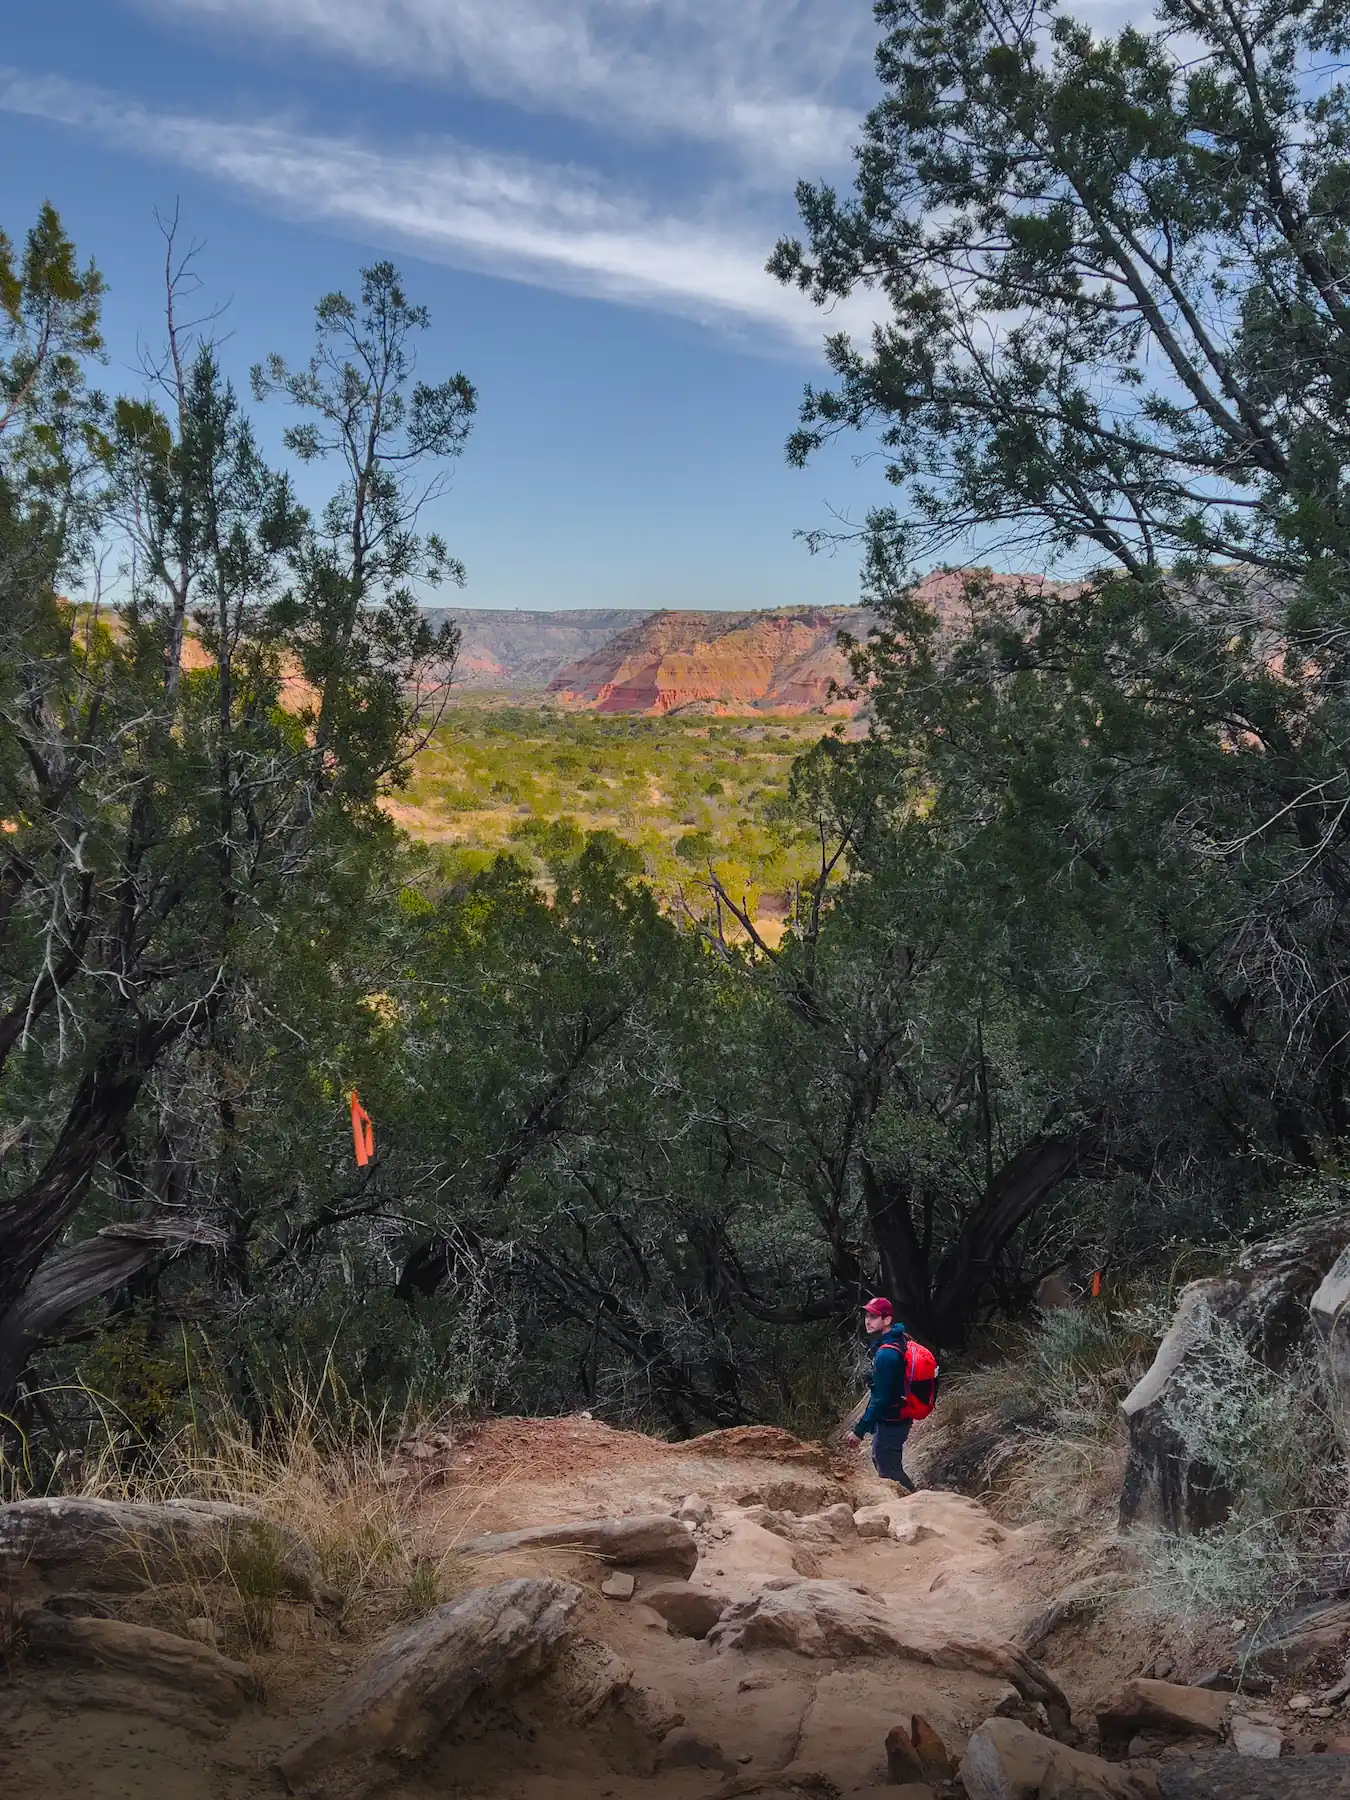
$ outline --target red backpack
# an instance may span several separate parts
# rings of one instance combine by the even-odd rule
[[[927,1418],[932,1412],[936,1403],[938,1390],[939,1366],[932,1351],[911,1338],[906,1341],[905,1360],[905,1384],[901,1410],[902,1418],[915,1421]]]

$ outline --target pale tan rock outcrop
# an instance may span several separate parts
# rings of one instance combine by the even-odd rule
[[[687,1523],[664,1514],[648,1514],[628,1518],[570,1521],[477,1537],[457,1545],[458,1555],[477,1560],[512,1552],[535,1549],[572,1549],[610,1563],[661,1569],[680,1576],[689,1576],[698,1562],[698,1546]]]
[[[581,1590],[571,1583],[546,1578],[507,1581],[472,1591],[386,1638],[324,1708],[311,1730],[280,1756],[275,1767],[291,1792],[320,1791],[326,1800],[358,1800],[395,1767],[418,1761],[473,1700],[500,1694],[543,1673],[564,1647]]]

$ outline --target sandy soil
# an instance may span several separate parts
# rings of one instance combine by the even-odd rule
[[[717,1433],[675,1447],[582,1419],[497,1421],[417,1468],[406,1495],[436,1546],[447,1554],[473,1534],[570,1519],[670,1510],[695,1491],[715,1509],[698,1534],[700,1556],[692,1581],[738,1599],[776,1575],[815,1574],[865,1585],[907,1623],[945,1635],[1011,1638],[1060,1584],[1063,1560],[1048,1526],[1009,1531],[972,1500],[924,1491],[903,1503],[920,1530],[911,1544],[860,1540],[805,1550],[745,1516],[756,1503],[805,1514],[844,1498],[857,1507],[896,1497],[861,1461],[839,1462],[772,1429]],[[921,1712],[956,1752],[1005,1690],[997,1680],[896,1658],[811,1659],[784,1652],[723,1651],[673,1634],[641,1597],[659,1577],[639,1575],[636,1598],[624,1604],[599,1595],[606,1569],[575,1555],[552,1550],[450,1566],[453,1579],[478,1583],[522,1573],[564,1573],[589,1590],[578,1620],[580,1635],[628,1663],[654,1714],[683,1717],[745,1774],[820,1771],[845,1795],[865,1796],[885,1781],[883,1745],[889,1728]],[[161,1795],[179,1800],[248,1800],[282,1791],[268,1766],[370,1648],[338,1638],[299,1608],[282,1620],[281,1642],[258,1659],[265,1696],[219,1736],[199,1736],[151,1717],[74,1701],[68,1676],[18,1664],[0,1694],[0,1793],[30,1800],[108,1800]],[[499,1795],[500,1800],[593,1800],[640,1794],[654,1800],[700,1800],[724,1786],[727,1773],[696,1768],[651,1775],[653,1740],[622,1710],[609,1706],[586,1728],[570,1722],[563,1673],[494,1711],[458,1722],[429,1762],[382,1791],[404,1797]],[[1073,1668],[1056,1671],[1077,1704],[1092,1699]]]

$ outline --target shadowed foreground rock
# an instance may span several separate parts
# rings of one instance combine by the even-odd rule
[[[553,1548],[576,1550],[611,1563],[652,1567],[687,1578],[698,1562],[698,1547],[687,1524],[667,1515],[650,1514],[626,1518],[567,1522],[478,1537],[456,1546],[459,1554],[473,1560],[521,1550]]]
[[[41,1610],[25,1616],[23,1631],[30,1653],[41,1662],[73,1663],[96,1672],[100,1679],[92,1688],[86,1683],[73,1690],[80,1703],[115,1710],[150,1710],[157,1716],[192,1724],[194,1711],[206,1715],[206,1723],[236,1715],[253,1689],[248,1666],[224,1657],[211,1647],[163,1631],[115,1620],[92,1617],[72,1618]],[[148,1708],[142,1703],[148,1696],[156,1703]]]
[[[783,1579],[771,1579],[754,1595],[727,1608],[707,1639],[718,1651],[786,1649],[811,1658],[898,1655],[938,1667],[975,1670],[1010,1682],[1027,1701],[1044,1705],[1056,1732],[1067,1731],[1071,1722],[1067,1698],[1050,1675],[1013,1646],[947,1635],[933,1624],[911,1617],[901,1622],[875,1594],[843,1581]]]
[[[1326,1755],[1286,1757],[1273,1762],[1231,1754],[1223,1754],[1165,1765],[1159,1776],[1160,1800],[1350,1800],[1350,1757]]]
[[[383,1640],[353,1678],[331,1698],[310,1732],[279,1757],[275,1768],[293,1794],[316,1788],[328,1800],[357,1800],[399,1765],[420,1760],[474,1699],[496,1697],[545,1672],[568,1639],[570,1614],[582,1595],[575,1585],[555,1579],[519,1579],[472,1591]]]
[[[192,1501],[140,1504],[102,1499],[52,1498],[23,1500],[0,1507],[0,1577],[17,1587],[37,1581],[58,1592],[79,1589],[125,1592],[186,1582],[227,1580],[247,1590],[252,1572],[264,1577],[269,1590],[299,1600],[322,1605],[336,1598],[323,1582],[315,1553],[297,1535],[245,1508],[224,1502]]]

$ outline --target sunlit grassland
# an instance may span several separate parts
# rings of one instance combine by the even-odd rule
[[[648,878],[667,903],[700,906],[710,866],[738,900],[743,896],[765,924],[783,918],[794,883],[812,871],[813,841],[786,812],[792,759],[832,728],[833,721],[795,715],[732,718],[565,713],[546,702],[468,694],[453,705],[416,765],[411,783],[391,809],[409,831],[440,848],[449,865],[468,873],[504,850],[534,862],[545,880],[550,851],[566,848],[569,834],[609,829],[639,851]]]

